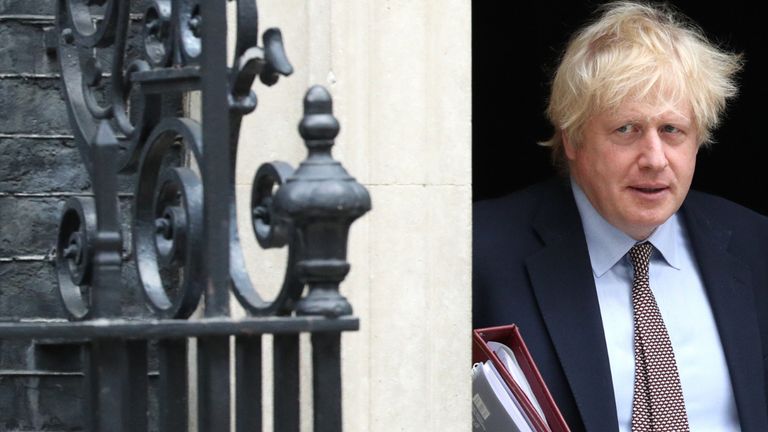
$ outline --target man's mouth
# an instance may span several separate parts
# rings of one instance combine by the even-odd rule
[[[645,194],[657,194],[667,190],[669,188],[666,186],[630,186],[630,189]]]

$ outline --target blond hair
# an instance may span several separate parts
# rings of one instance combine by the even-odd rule
[[[660,105],[677,106],[679,102],[688,103],[692,111],[699,145],[711,142],[711,133],[718,123],[727,101],[737,94],[735,75],[742,67],[741,55],[725,52],[707,40],[700,29],[667,6],[654,6],[642,3],[620,1],[606,4],[600,9],[602,13],[598,19],[575,34],[568,44],[553,80],[547,114],[555,129],[552,140],[541,144],[551,146],[556,165],[565,165],[562,135],[575,145],[579,146],[584,126],[592,115],[616,108],[626,100],[651,102]]]

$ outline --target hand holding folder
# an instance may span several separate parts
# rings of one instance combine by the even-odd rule
[[[568,428],[538,371],[515,325],[474,330],[473,338],[473,430],[485,432],[529,431],[544,432],[569,432]]]

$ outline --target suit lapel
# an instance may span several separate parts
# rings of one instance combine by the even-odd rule
[[[730,232],[716,226],[707,219],[707,210],[698,206],[695,200],[688,199],[681,210],[687,224],[687,228],[716,322],[729,370],[742,429],[746,431],[768,431],[765,412],[766,402],[762,386],[764,382],[760,338],[751,285],[751,271],[747,266],[729,251]]]
[[[611,375],[600,311],[585,239],[579,215],[569,189],[559,186],[561,197],[544,203],[534,222],[534,227],[544,243],[543,249],[528,258],[526,264],[536,298],[586,429],[597,431],[617,430],[617,420]]]
[[[560,186],[561,197],[544,203],[534,221],[534,228],[545,246],[525,261],[538,304],[579,410],[586,430],[609,431],[618,428],[610,369],[599,307],[586,242],[578,213],[570,191]],[[747,431],[768,431],[768,420],[765,413],[766,401],[762,386],[764,381],[760,338],[752,291],[750,268],[728,250],[731,233],[713,224],[706,216],[708,210],[694,199],[688,198],[681,210],[715,318],[730,374],[742,430]]]

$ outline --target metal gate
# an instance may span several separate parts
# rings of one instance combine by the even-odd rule
[[[296,170],[284,162],[263,163],[257,171],[252,186],[251,218],[256,239],[263,248],[288,247],[287,270],[278,296],[265,301],[247,273],[236,222],[235,197],[235,166],[242,117],[254,111],[258,102],[251,86],[257,77],[267,86],[292,73],[279,29],[267,29],[260,38],[255,0],[236,0],[237,36],[233,64],[227,65],[227,6],[224,0],[154,0],[133,4],[126,0],[57,0],[57,28],[46,35],[48,44],[58,57],[73,135],[93,185],[93,197],[71,197],[60,218],[56,257],[59,292],[69,320],[0,322],[0,338],[45,339],[82,346],[86,429],[92,431],[187,431],[191,406],[195,406],[199,431],[228,431],[234,422],[238,431],[262,430],[262,335],[273,334],[275,431],[299,431],[299,334],[311,333],[314,431],[341,431],[340,332],[356,330],[360,324],[337,287],[350,269],[346,259],[347,232],[352,222],[370,209],[370,196],[330,154],[340,126],[332,113],[332,98],[322,86],[307,90],[299,130],[309,154]],[[152,316],[129,316],[121,299],[126,290],[135,289],[121,275],[121,268],[132,260],[138,269],[140,288]],[[120,231],[125,215],[118,210],[118,181],[133,180],[130,247]],[[157,345],[157,424],[148,419],[148,344]],[[179,100],[197,91],[202,99],[201,122],[177,112]],[[248,313],[245,318],[233,318],[230,313],[230,292]],[[196,371],[197,403],[189,404],[189,370]],[[196,340],[196,358],[188,358],[190,340]]]

